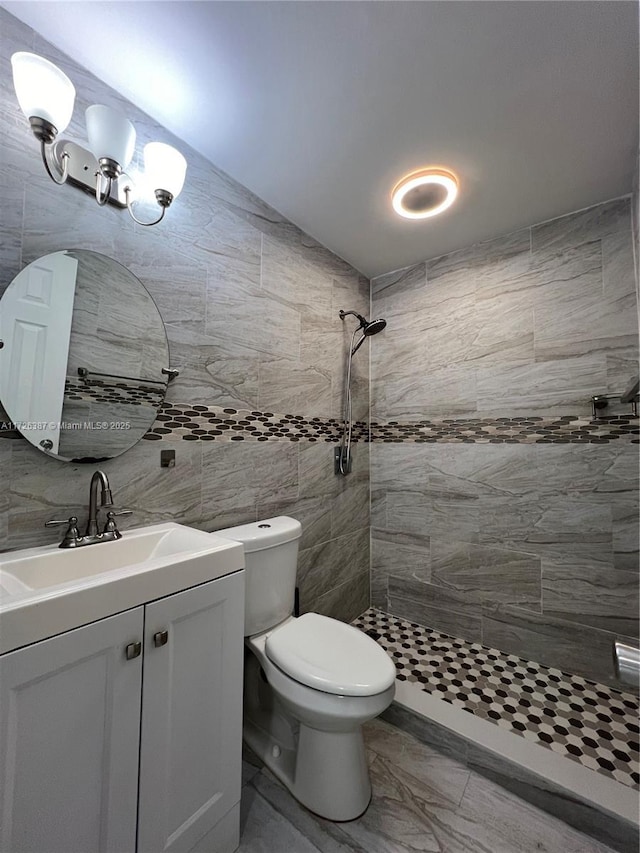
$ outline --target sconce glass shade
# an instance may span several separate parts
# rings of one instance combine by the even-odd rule
[[[14,85],[19,105],[27,118],[36,117],[44,119],[54,125],[59,134],[67,127],[72,115],[76,93],[73,85],[69,79],[57,66],[40,56],[27,52],[17,52],[11,57]]]
[[[132,124],[122,113],[103,105],[93,105],[88,107],[85,113],[89,146],[96,159],[108,158],[119,164],[123,170],[128,166],[133,156],[135,147],[136,133]]]
[[[144,179],[146,184],[154,190],[164,190],[176,198],[183,188],[186,174],[187,162],[183,155],[173,147],[159,142],[147,143],[144,149],[145,174]]]

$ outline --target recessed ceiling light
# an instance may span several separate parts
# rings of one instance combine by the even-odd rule
[[[458,178],[448,170],[440,168],[427,168],[409,174],[402,178],[394,188],[392,192],[392,205],[397,214],[405,218],[414,219],[421,219],[438,215],[452,205],[458,194]]]

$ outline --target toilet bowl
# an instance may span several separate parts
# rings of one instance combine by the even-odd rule
[[[394,699],[395,665],[381,647],[361,631],[332,618],[313,613],[292,617],[300,524],[292,518],[280,517],[216,532],[245,545],[246,575],[244,706],[243,736],[246,742],[301,803],[319,816],[338,821],[355,819],[366,809],[372,794],[361,728],[363,723],[379,715]]]

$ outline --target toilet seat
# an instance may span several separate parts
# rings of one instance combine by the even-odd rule
[[[270,634],[266,639],[265,652],[268,659],[286,674],[299,683],[326,693],[350,696],[371,696],[387,690],[395,681],[395,666],[384,650],[373,640],[358,629],[334,619],[313,613],[307,613],[297,618],[291,619]]]

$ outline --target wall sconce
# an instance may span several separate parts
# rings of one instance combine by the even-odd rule
[[[48,175],[57,184],[71,183],[94,195],[99,205],[111,204],[128,210],[134,221],[143,226],[155,225],[162,220],[167,209],[182,190],[187,164],[183,155],[171,146],[158,142],[148,143],[144,149],[144,181],[154,189],[156,201],[161,209],[160,217],[150,222],[142,222],[133,213],[134,185],[126,171],[134,153],[136,134],[132,123],[119,112],[103,105],[92,105],[85,111],[89,150],[71,141],[57,139],[59,133],[65,130],[71,119],[75,97],[75,88],[67,76],[51,62],[37,55],[26,52],[17,52],[11,58],[14,82],[18,102],[41,146],[41,156]]]

